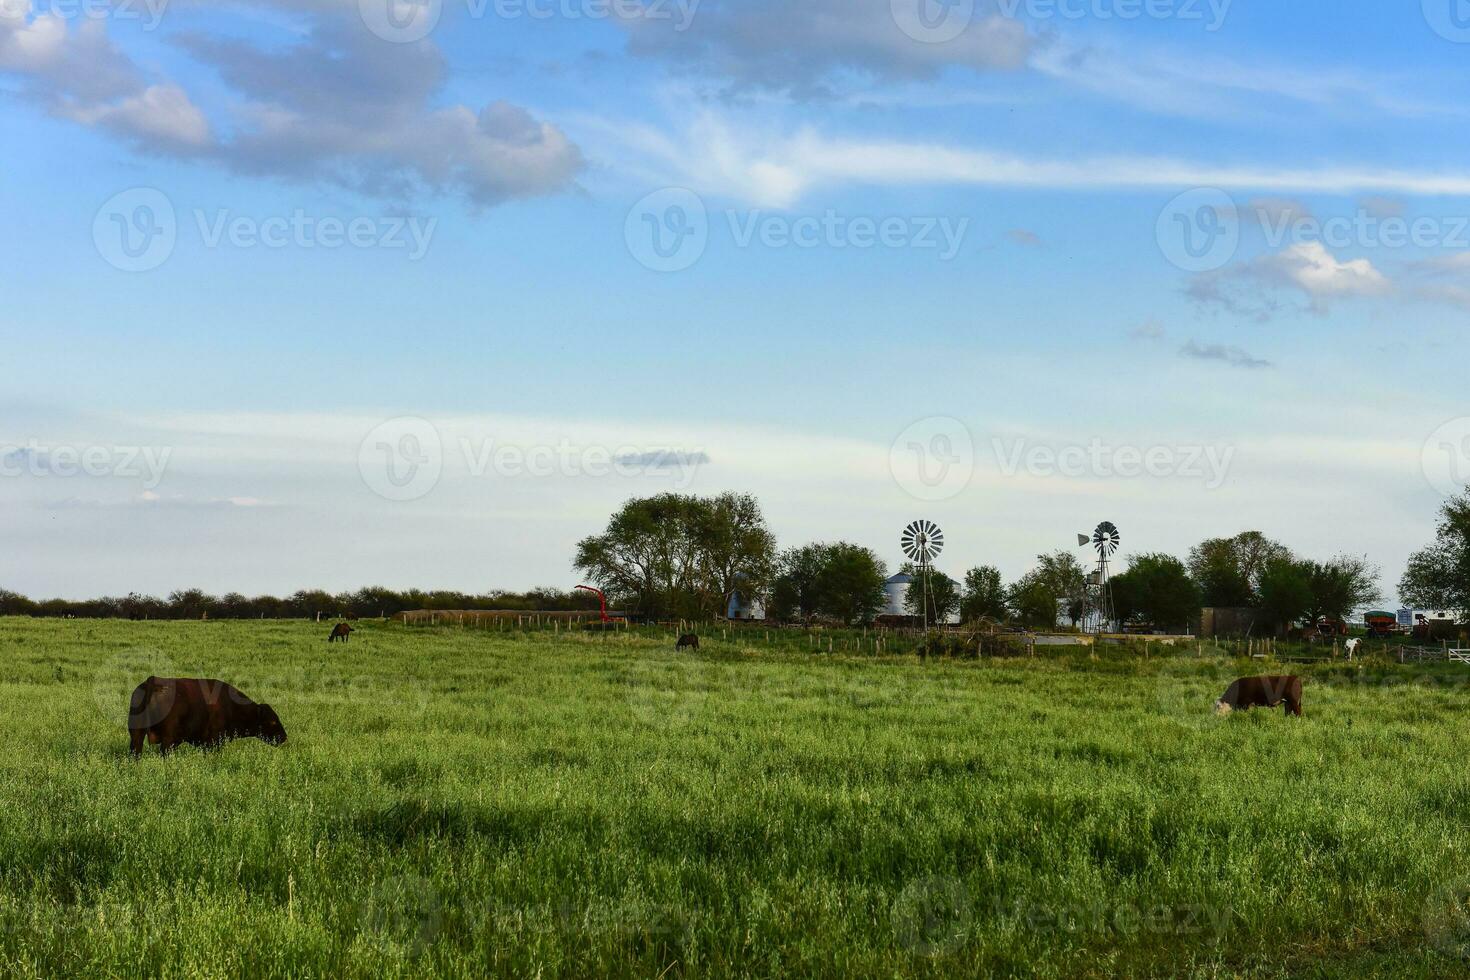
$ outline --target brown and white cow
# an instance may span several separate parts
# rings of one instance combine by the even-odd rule
[[[1285,713],[1300,717],[1302,713],[1302,679],[1298,676],[1272,675],[1238,679],[1230,684],[1223,696],[1216,703],[1217,712],[1224,713],[1235,710],[1246,710],[1256,707],[1273,708],[1281,704],[1285,705]]]

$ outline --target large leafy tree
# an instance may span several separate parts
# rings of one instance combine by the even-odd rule
[[[960,605],[961,617],[967,622],[981,619],[1002,620],[1007,617],[1006,598],[1001,573],[997,568],[990,566],[979,566],[966,571]]]
[[[778,572],[771,590],[770,611],[780,618],[824,616],[850,624],[869,621],[885,605],[887,598],[885,587],[887,572],[884,564],[871,550],[845,542],[810,544],[782,552],[778,564]]]
[[[1218,607],[1241,607],[1258,605],[1261,599],[1261,583],[1267,569],[1278,562],[1292,558],[1289,549],[1258,531],[1246,531],[1229,538],[1211,538],[1191,549],[1188,561],[1189,572],[1201,589],[1203,605]]]
[[[1055,628],[1057,620],[1059,597],[1052,587],[1038,570],[1033,570],[1020,577],[1007,591],[1007,604],[1014,618],[1026,627],[1044,629]]]
[[[777,561],[777,571],[767,608],[769,613],[779,619],[791,619],[816,614],[818,605],[818,581],[823,565],[825,544],[809,544],[783,551]]]
[[[960,588],[958,583],[946,574],[930,568],[926,571],[927,583],[927,604],[933,623],[944,623],[960,606]],[[905,591],[904,606],[909,614],[920,617],[924,615],[926,600],[925,584],[921,577],[921,570],[912,563],[905,563],[900,570],[913,578]]]
[[[1200,608],[1200,589],[1183,563],[1172,556],[1154,553],[1131,557],[1128,570],[1110,581],[1116,615],[1121,622],[1147,623],[1162,628],[1183,631],[1193,620]]]
[[[1447,609],[1463,613],[1470,612],[1470,491],[1443,504],[1436,542],[1411,556],[1399,587],[1399,594],[1406,603],[1419,608]]]
[[[887,602],[885,585],[887,574],[886,564],[871,550],[854,544],[841,542],[827,546],[817,588],[818,605],[821,611],[850,625],[870,621]]]
[[[720,595],[722,612],[732,595],[738,592],[747,600],[764,595],[774,577],[776,554],[775,537],[767,526],[758,502],[753,495],[726,492],[702,503],[698,533],[701,553],[700,564],[704,579],[703,587]]]
[[[1057,600],[1065,602],[1067,616],[1075,627],[1086,615],[1088,600],[1086,573],[1077,557],[1071,551],[1059,550],[1052,553],[1038,556],[1035,572]]]
[[[774,541],[753,497],[731,494],[708,498],[669,493],[627,502],[611,519],[604,533],[588,537],[578,543],[574,566],[619,602],[656,617],[722,615],[731,592],[738,589],[748,596],[763,596],[774,567]]]
[[[1378,583],[1380,571],[1364,557],[1354,556],[1340,556],[1326,563],[1308,562],[1304,565],[1310,585],[1312,600],[1305,614],[1314,623],[1326,619],[1344,621],[1353,610],[1378,602],[1382,598]]]
[[[1269,622],[1276,627],[1287,626],[1309,614],[1315,602],[1312,586],[1312,569],[1310,563],[1283,558],[1272,562],[1261,572],[1258,605]]]

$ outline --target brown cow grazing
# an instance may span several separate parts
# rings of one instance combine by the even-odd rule
[[[348,624],[344,622],[335,625],[329,635],[329,643],[338,641],[347,642],[350,635],[355,630]]]
[[[679,637],[676,644],[676,650],[688,647],[699,650],[699,639],[697,635],[693,634],[684,634]]]
[[[1226,713],[1233,710],[1246,710],[1256,707],[1272,708],[1284,703],[1286,713],[1300,717],[1302,713],[1303,687],[1301,677],[1274,675],[1239,679],[1231,683],[1222,697],[1216,703],[1217,712]]]
[[[131,697],[129,714],[130,754],[135,758],[140,757],[145,738],[165,754],[183,742],[202,748],[214,748],[231,739],[255,737],[278,746],[288,739],[277,713],[267,704],[257,704],[229,683],[211,679],[165,678],[151,676],[135,689]]]

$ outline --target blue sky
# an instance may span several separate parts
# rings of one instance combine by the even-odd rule
[[[8,368],[0,402],[5,588],[66,596],[190,586],[258,592],[380,583],[480,589],[575,583],[570,548],[628,496],[668,489],[757,491],[783,543],[846,537],[897,561],[897,531],[921,515],[946,526],[949,571],[992,562],[1010,577],[1104,518],[1124,528],[1124,551],[1183,551],[1203,537],[1258,527],[1314,558],[1352,550],[1381,563],[1389,599],[1408,553],[1430,540],[1438,501],[1470,476],[1462,355],[1470,292],[1470,171],[1463,101],[1470,42],[1449,0],[1395,6],[1169,0],[816,0],[812,3],[559,0],[305,0],[27,4],[0,0],[0,202],[11,232],[0,237],[0,321]],[[427,434],[436,478],[409,500],[371,475],[380,443],[406,480],[403,437]],[[474,462],[480,449],[507,445],[527,451],[565,446],[550,473]],[[1005,462],[1099,446],[1080,469]],[[1157,455],[1152,472],[1119,477],[1117,452]],[[656,460],[590,476],[581,464],[604,455]],[[159,480],[124,460],[167,452]],[[923,453],[947,482],[933,487],[916,474]],[[74,473],[67,453],[91,449],[97,466]],[[662,269],[653,231],[681,248]],[[1218,480],[1193,463],[1229,459]]]

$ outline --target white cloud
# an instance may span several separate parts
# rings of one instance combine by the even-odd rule
[[[1344,261],[1337,260],[1321,242],[1311,241],[1288,247],[1276,256],[1263,260],[1265,269],[1271,270],[1293,283],[1315,300],[1324,302],[1336,297],[1381,295],[1392,289],[1389,280],[1366,258]]]
[[[1323,168],[1213,163],[1158,156],[1102,156],[1074,159],[1036,157],[988,149],[931,142],[834,137],[809,126],[786,132],[759,125],[744,125],[708,109],[696,115],[680,132],[612,122],[584,122],[584,137],[605,147],[609,157],[632,153],[629,169],[659,176],[662,182],[735,197],[763,206],[790,207],[806,194],[840,185],[895,186],[938,185],[1078,189],[1179,189],[1211,186],[1226,190],[1289,193],[1346,193],[1380,191],[1408,195],[1470,195],[1470,171],[1437,173],[1384,168],[1343,166]]]
[[[1299,293],[1306,299],[1306,309],[1319,314],[1325,313],[1335,300],[1381,296],[1394,292],[1395,284],[1368,259],[1339,260],[1319,241],[1308,241],[1214,271],[1197,275],[1191,281],[1187,294],[1203,305],[1218,307],[1232,313],[1265,321],[1284,308],[1275,291],[1284,289]]]
[[[210,126],[202,111],[191,102],[187,94],[175,84],[152,85],[141,92],[110,104],[70,107],[63,112],[72,119],[87,125],[100,125],[146,145],[172,146],[181,150],[205,148],[211,141]]]
[[[437,104],[448,69],[432,43],[386,44],[346,21],[344,11],[328,14],[298,43],[266,49],[237,41],[185,34],[176,39],[197,58],[218,71],[237,99],[223,139],[181,85],[166,79],[152,80],[108,39],[103,21],[86,19],[74,28],[56,13],[29,14],[5,3],[0,9],[0,72],[21,77],[27,94],[58,116],[118,135],[142,151],[212,160],[236,172],[310,180],[330,180],[369,193],[399,196],[419,190],[461,194],[478,206],[570,188],[584,164],[580,150],[558,128],[503,100],[479,107]]]

